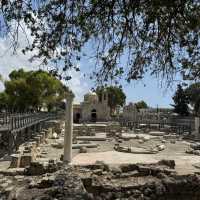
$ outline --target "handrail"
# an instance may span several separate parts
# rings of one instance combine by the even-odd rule
[[[59,115],[59,113],[41,112],[36,112],[34,113],[0,113],[0,127],[7,127],[7,129],[12,130],[19,129],[36,124],[42,121],[50,120],[52,119],[56,119]]]

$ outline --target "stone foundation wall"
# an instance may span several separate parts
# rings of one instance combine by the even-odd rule
[[[97,198],[99,200],[123,199],[132,200],[177,200],[181,199],[186,200],[200,200],[200,176],[195,174],[182,176],[176,175],[175,171],[173,170],[174,166],[174,161],[162,161],[156,164],[150,165],[133,164],[127,165],[123,165],[119,167],[110,168],[106,165],[99,165],[85,166],[87,169],[82,175],[83,169],[80,176],[82,176],[82,182],[88,193],[90,193],[93,199]],[[90,171],[88,172],[88,168]]]
[[[42,174],[46,172],[43,167],[34,164],[27,172],[30,182],[24,175],[24,182],[21,181],[18,185],[19,177],[16,178],[15,186],[10,190],[4,191],[0,184],[0,196],[4,199],[13,199],[12,196],[16,200],[49,199],[94,200],[173,200],[200,200],[200,175],[195,174],[182,176],[177,175],[173,169],[174,165],[174,161],[162,161],[158,163],[150,165],[134,164],[111,167],[99,162],[93,165],[81,167],[77,166],[75,167],[69,166],[64,169],[55,172],[55,165],[51,165],[50,172],[48,169],[48,176]],[[37,174],[37,178],[30,176]]]
[[[12,160],[11,161],[10,168],[23,168],[29,166],[31,162],[35,161],[37,156],[39,153],[39,147],[38,149],[39,144],[44,143],[47,136],[48,136],[49,131],[50,130],[46,129],[37,134],[31,139],[27,142],[26,142],[19,146],[18,151],[11,155]]]
[[[100,133],[105,132],[109,134],[110,133],[121,132],[122,129],[119,123],[105,123],[104,126],[96,124],[92,125],[93,124],[83,124],[75,125],[73,128],[73,135],[74,137],[83,135],[84,136],[90,136]]]

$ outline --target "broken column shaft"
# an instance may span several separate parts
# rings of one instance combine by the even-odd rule
[[[66,95],[66,109],[65,126],[64,144],[64,152],[63,161],[68,163],[71,162],[72,158],[72,147],[73,129],[73,102],[74,94],[72,92],[68,92]]]

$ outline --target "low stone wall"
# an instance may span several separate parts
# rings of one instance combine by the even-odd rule
[[[100,165],[84,166],[88,169],[86,170],[81,169],[81,175],[83,183],[86,189],[91,195],[92,199],[104,200],[105,199],[109,200],[113,199],[148,200],[175,200],[179,199],[188,200],[196,200],[200,199],[200,176],[195,174],[191,175],[183,176],[178,176],[173,169],[176,164],[172,161],[168,161],[164,160],[156,164],[148,165],[136,164],[128,165],[124,165],[117,167],[110,168],[106,165]]]
[[[53,170],[46,175],[43,174],[44,168],[40,167],[42,173],[37,173],[38,177],[30,177],[30,173],[28,179],[24,176],[16,176],[12,177],[13,188],[8,186],[12,183],[7,177],[3,178],[7,181],[8,189],[4,183],[4,185],[0,184],[0,196],[4,199],[27,200],[38,199],[50,199],[93,200],[111,200],[115,199],[128,200],[188,200],[200,200],[200,175],[196,174],[181,176],[177,175],[173,169],[175,163],[172,161],[163,160],[155,164],[146,165],[140,164],[136,164],[116,166],[111,167],[100,162],[93,165],[84,166],[65,166],[65,168],[58,171]]]
[[[64,122],[65,121],[59,120],[48,120],[50,121],[46,121],[44,124],[44,128],[46,129],[50,127],[52,127],[52,132],[57,132],[55,133],[60,134],[61,133]]]
[[[110,133],[121,132],[122,129],[119,123],[108,123],[102,124],[104,123],[99,124],[97,123],[95,124],[75,124],[73,128],[73,134],[76,138],[76,136],[82,136],[80,135],[87,136],[92,136],[96,134],[94,133],[100,133],[105,132],[109,134]]]
[[[48,135],[49,131],[48,129],[44,129],[43,131],[35,135],[30,141],[26,142],[19,146],[19,147],[16,153],[11,155],[12,160],[11,161],[10,168],[23,168],[30,165],[31,162],[36,160],[36,158],[39,153],[39,147],[38,149],[39,144],[44,143],[46,138]]]

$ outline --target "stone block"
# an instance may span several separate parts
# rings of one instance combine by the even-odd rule
[[[25,174],[28,175],[33,175],[33,176],[37,175],[41,175],[45,173],[45,169],[43,165],[41,163],[37,162],[32,162],[31,161],[30,166],[28,166],[25,170]]]
[[[11,157],[11,161],[10,168],[15,168],[19,167],[20,163],[20,158],[21,158],[20,154],[12,154]]]
[[[63,146],[63,142],[55,142],[57,143],[52,143],[51,146],[58,149],[62,149],[64,145]]]
[[[91,129],[90,131],[90,135],[93,136],[95,136],[95,129]]]
[[[24,168],[9,168],[5,170],[1,170],[1,174],[5,175],[6,176],[10,176],[23,175],[24,173]]]
[[[37,136],[40,137],[40,143],[43,143],[45,139],[43,135],[43,133],[42,135],[41,133]]]
[[[60,161],[63,161],[63,154],[61,154],[60,159]]]
[[[171,145],[172,144],[175,144],[176,142],[176,140],[170,140]]]
[[[118,139],[117,141],[118,143],[122,143],[124,142],[120,139]]]
[[[31,154],[30,153],[26,153],[26,154],[21,155],[20,166],[19,167],[23,168],[29,166],[30,164],[33,160],[33,158]]]
[[[147,176],[151,174],[151,168],[147,166],[139,166],[138,170],[140,174],[140,176]]]
[[[83,178],[81,179],[83,183],[84,186],[88,186],[87,187],[92,185],[92,178],[90,177],[86,177],[88,178]]]
[[[47,133],[48,137],[52,137],[53,132],[52,129],[53,128],[48,128],[48,129]]]
[[[79,144],[81,143],[77,144],[73,144],[72,146],[72,149],[80,149],[81,147],[92,148],[97,148],[98,146],[98,144],[93,143],[83,144]]]
[[[36,143],[36,145],[37,147],[40,143],[40,137],[36,136],[35,135],[34,139]]]
[[[157,131],[150,131],[149,134],[153,136],[164,136],[166,133],[165,132]]]
[[[23,152],[24,153],[31,153],[32,151],[32,146],[25,146]]]
[[[145,141],[141,139],[137,141],[139,142],[138,143],[142,144],[142,143],[146,142]]]
[[[53,132],[57,132],[56,133],[60,134],[62,130],[62,126],[60,122],[59,121],[55,121],[52,127],[53,127]]]
[[[166,148],[165,145],[158,145],[157,147],[158,151],[161,151],[165,149]]]
[[[43,129],[43,131],[46,139],[48,136],[48,129]]]
[[[200,150],[195,150],[194,149],[193,154],[196,155],[200,156]]]
[[[52,139],[58,139],[59,138],[57,133],[55,131],[52,135]]]
[[[158,163],[159,165],[163,165],[167,166],[172,169],[176,168],[175,167],[175,161],[173,160],[160,160]]]
[[[79,153],[87,153],[87,148],[85,147],[80,147]]]
[[[200,150],[200,143],[193,143],[195,144],[190,144],[190,147],[195,150]]]
[[[45,137],[46,133],[45,131],[42,131],[39,133]]]
[[[15,175],[14,178],[19,182],[25,181],[24,180],[24,176],[22,175]]]
[[[163,138],[166,139],[177,139],[178,136],[176,135],[163,135]]]
[[[24,149],[23,154],[30,153],[32,152],[29,150],[25,150]]]
[[[124,173],[132,171],[138,170],[138,165],[134,164],[123,164],[120,166],[120,170]]]
[[[29,145],[28,145],[24,147],[24,150],[31,150],[32,147]]]

